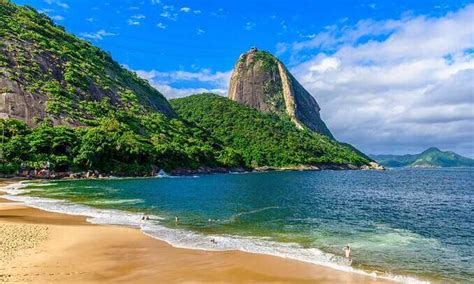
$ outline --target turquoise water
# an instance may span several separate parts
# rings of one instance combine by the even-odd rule
[[[45,209],[89,216],[92,222],[140,226],[145,233],[181,247],[222,250],[233,249],[284,256],[334,267],[338,269],[364,271],[404,281],[416,279],[438,282],[474,282],[474,169],[408,169],[406,170],[368,171],[273,172],[269,173],[223,174],[173,178],[60,181],[29,185],[27,196],[17,195],[12,197]],[[350,266],[342,257],[342,247],[349,243],[353,252],[353,262]],[[153,220],[143,223],[140,219],[142,212],[151,215]],[[179,217],[180,223],[175,225],[175,215]],[[211,237],[217,240],[217,244],[210,242]]]

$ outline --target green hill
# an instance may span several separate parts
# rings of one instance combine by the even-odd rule
[[[47,166],[56,171],[81,171],[92,170],[119,175],[137,175],[150,174],[152,169],[161,168],[168,170],[226,167],[239,164],[239,156],[234,163],[226,155],[230,150],[220,145],[207,133],[178,119],[167,100],[146,81],[122,67],[112,59],[110,55],[89,43],[66,32],[44,15],[27,6],[22,7],[5,0],[0,1],[0,173],[13,173],[21,169],[40,169]]]
[[[111,58],[109,54],[65,31],[63,27],[54,24],[50,18],[27,6],[17,6],[6,0],[0,0],[0,91],[1,95],[0,112],[4,117],[20,119],[32,125],[45,118],[52,120],[54,124],[87,125],[104,114],[100,111],[100,104],[108,103],[116,108],[129,110],[138,113],[157,111],[171,118],[174,114],[167,100],[146,81],[121,66]]]
[[[389,167],[474,167],[474,159],[467,158],[450,151],[442,151],[434,147],[432,147],[419,154],[409,155],[370,155],[370,157],[377,161],[384,166]]]
[[[351,164],[359,166],[368,163],[369,160],[360,155],[349,147],[341,144],[325,136],[309,130],[299,130],[289,118],[285,119],[275,114],[264,113],[217,95],[211,94],[200,94],[184,98],[171,100],[171,104],[179,116],[186,120],[195,124],[209,132],[224,145],[231,147],[242,156],[246,165],[251,167],[266,166],[280,167],[302,165],[333,164]]]

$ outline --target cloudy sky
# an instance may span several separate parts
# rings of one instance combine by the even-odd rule
[[[432,146],[474,157],[474,1],[340,1],[257,1],[245,0],[235,1],[201,0],[176,1],[158,0],[128,1],[16,0],[17,4],[28,4],[47,14],[69,31],[111,52],[117,61],[147,79],[168,98],[180,97],[208,90],[225,96],[231,71],[239,54],[254,46],[271,52],[279,57],[318,101],[322,109],[322,116],[337,139],[350,143],[367,153],[415,153]]]

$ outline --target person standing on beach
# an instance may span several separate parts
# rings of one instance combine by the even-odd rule
[[[344,250],[345,256],[347,259],[350,259],[351,251],[351,249],[348,243],[347,246],[345,246],[343,250]]]

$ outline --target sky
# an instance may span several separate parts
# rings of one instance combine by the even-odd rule
[[[116,61],[146,79],[168,98],[182,97],[207,90],[226,96],[231,71],[240,54],[253,46],[273,53],[284,63],[300,82],[316,99],[321,107],[321,116],[337,139],[354,145],[365,153],[376,154],[389,153],[393,154],[416,153],[433,146],[474,158],[474,1],[456,0],[446,1],[343,1],[339,0],[325,1],[242,0],[238,1],[208,0],[169,1],[165,0],[120,1],[38,0],[14,0],[18,4],[27,4],[50,16],[58,24],[64,26],[66,30],[110,52]]]

